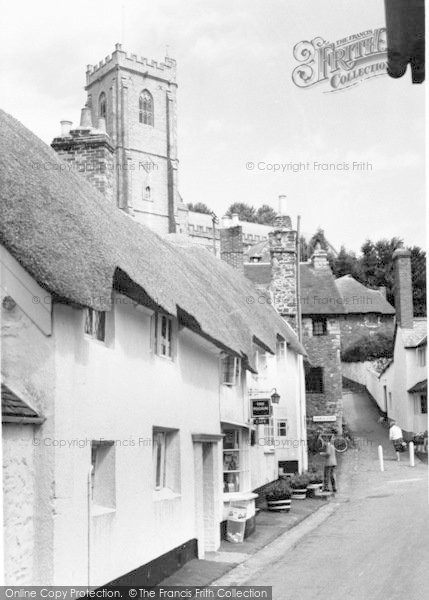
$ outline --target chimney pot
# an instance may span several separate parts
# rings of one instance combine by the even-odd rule
[[[70,135],[70,131],[72,127],[72,121],[66,120],[62,120],[60,121],[61,127],[61,137],[67,137]]]
[[[104,117],[99,117],[98,122],[98,130],[103,133],[106,133],[106,121]]]
[[[288,213],[286,213],[287,208],[286,203],[286,195],[279,195],[278,200],[278,213],[280,216],[284,216]]]
[[[225,215],[225,216],[222,217],[222,225],[225,229],[226,228],[230,227],[231,223],[231,219],[230,217]]]
[[[92,124],[91,111],[89,107],[85,106],[81,111],[80,127],[86,129],[90,129],[92,128]]]

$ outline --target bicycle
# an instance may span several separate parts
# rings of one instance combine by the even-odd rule
[[[346,451],[348,447],[348,444],[346,438],[342,436],[338,436],[335,432],[327,433],[323,433],[323,431],[319,431],[315,439],[313,448],[316,453],[322,452],[326,447],[328,442],[331,441],[333,436],[335,436],[333,443],[335,449],[338,453],[342,453]]]

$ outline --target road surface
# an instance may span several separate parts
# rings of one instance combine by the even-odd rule
[[[366,394],[346,393],[344,397],[345,416],[359,439],[359,449],[347,453],[342,468],[343,473],[340,482],[342,489],[334,501],[339,505],[334,514],[283,556],[273,556],[272,565],[245,583],[249,585],[272,585],[274,600],[310,600],[318,599],[341,600],[418,600],[429,597],[429,524],[427,466],[417,460],[414,468],[409,467],[405,456],[398,464],[389,443],[387,429],[377,422],[378,414]],[[385,471],[381,473],[378,466],[377,446],[381,442],[385,450]]]

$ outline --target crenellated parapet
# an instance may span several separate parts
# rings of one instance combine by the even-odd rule
[[[142,57],[140,57],[135,54],[129,54],[124,51],[121,44],[115,44],[115,50],[112,54],[107,56],[96,65],[87,65],[86,78],[86,85],[89,86],[104,75],[118,66],[124,69],[150,76],[173,83],[176,83],[176,61],[169,57],[165,57],[164,62],[159,62]]]

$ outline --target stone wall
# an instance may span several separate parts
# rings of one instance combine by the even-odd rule
[[[342,380],[340,356],[340,327],[338,317],[327,319],[327,334],[322,336],[313,336],[312,329],[312,319],[303,317],[303,343],[307,351],[312,368],[319,366],[323,368],[323,377],[324,393],[306,393],[307,428],[311,430],[319,427],[330,428],[335,425],[340,432],[342,428]],[[312,418],[317,415],[337,415],[337,423],[314,423]]]
[[[33,425],[17,425],[9,423],[3,425],[3,484],[4,506],[4,541],[7,552],[5,552],[5,585],[34,585],[33,561],[35,554],[34,509],[35,501],[35,492],[34,488],[35,478],[33,432]]]
[[[362,314],[348,314],[339,317],[339,321],[341,333],[341,349],[344,350],[361,338],[377,334],[382,334],[393,337],[394,329],[394,315],[378,315],[378,326],[368,319],[368,315]]]

